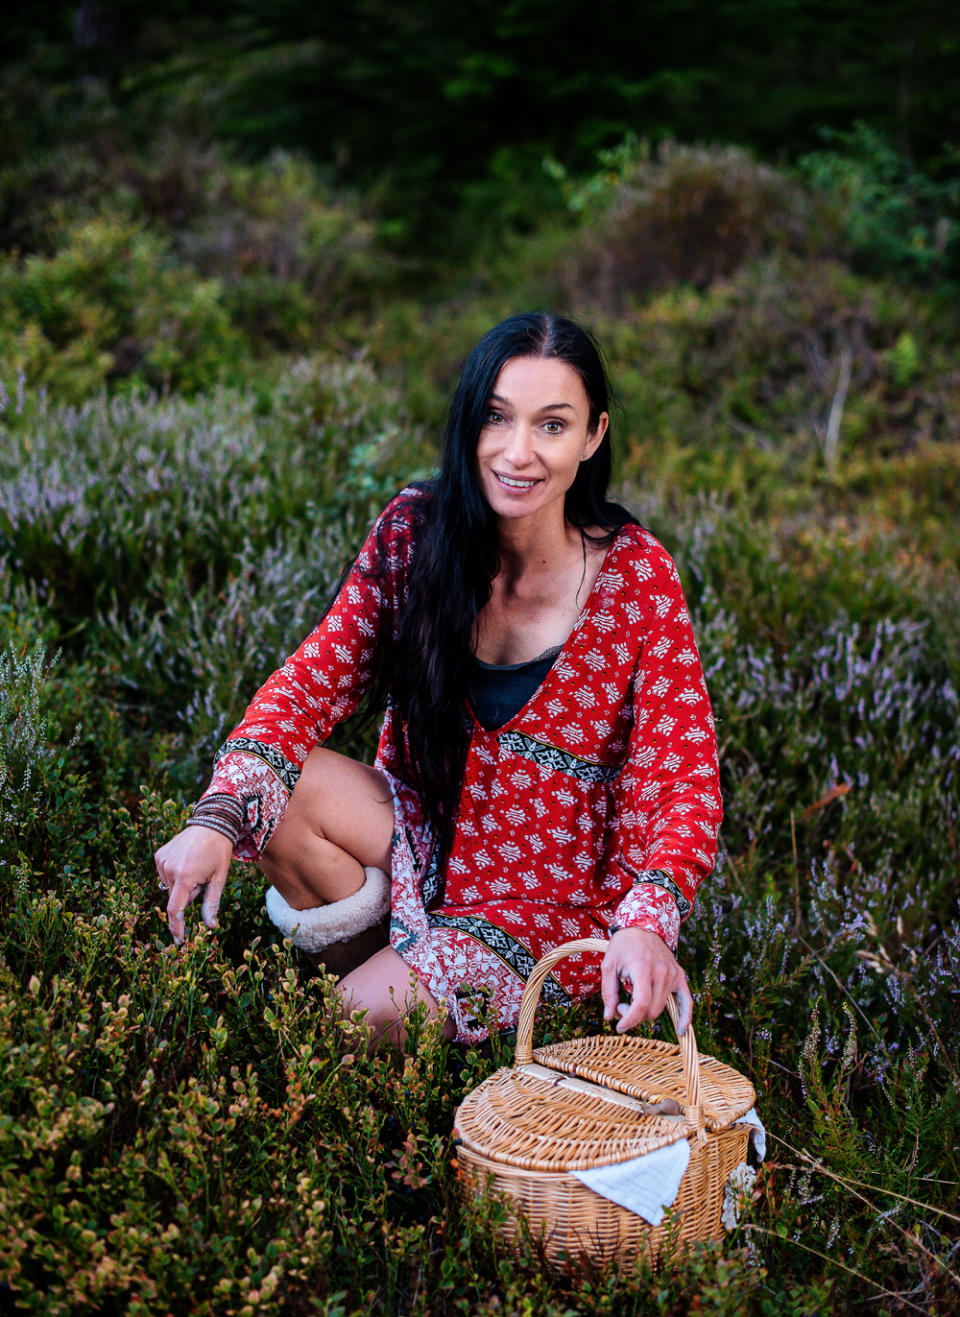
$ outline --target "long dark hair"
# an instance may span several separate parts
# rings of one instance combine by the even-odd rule
[[[464,364],[449,410],[439,474],[426,488],[420,529],[403,609],[396,628],[381,627],[372,696],[390,701],[392,737],[400,761],[419,793],[444,857],[450,848],[470,732],[465,706],[477,615],[490,598],[491,584],[500,564],[494,517],[477,484],[475,453],[495,383],[505,363],[517,357],[558,358],[568,363],[580,375],[590,404],[589,431],[595,431],[601,414],[610,410],[610,392],[601,352],[590,334],[569,319],[540,312],[514,315],[494,326],[481,338]],[[594,453],[581,463],[565,499],[565,519],[592,543],[609,543],[618,528],[634,519],[605,496],[612,468],[609,430]]]

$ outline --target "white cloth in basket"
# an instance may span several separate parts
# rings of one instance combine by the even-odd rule
[[[766,1134],[765,1129],[754,1107],[747,1112],[735,1124],[746,1124],[751,1126],[751,1144],[759,1162],[765,1158],[766,1148]]]
[[[661,1224],[665,1209],[674,1202],[690,1159],[690,1143],[685,1137],[675,1143],[622,1163],[571,1173],[587,1187],[641,1217],[654,1226]],[[759,1160],[764,1159],[766,1148],[765,1130],[754,1107],[735,1123],[751,1125],[751,1141]]]
[[[626,1162],[571,1173],[585,1185],[599,1194],[642,1217],[652,1225],[660,1225],[664,1215],[664,1209],[673,1203],[690,1160],[690,1143],[685,1137],[676,1142]]]

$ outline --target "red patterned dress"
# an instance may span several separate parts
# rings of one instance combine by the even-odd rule
[[[655,931],[675,950],[681,920],[690,912],[698,883],[713,867],[721,813],[716,740],[708,695],[678,575],[668,554],[653,536],[636,524],[623,527],[610,546],[584,608],[542,685],[513,718],[492,731],[473,721],[452,847],[440,873],[421,801],[397,761],[386,715],[375,762],[394,792],[391,944],[454,1020],[460,1040],[479,1041],[494,1027],[514,1027],[525,980],[539,956],[564,941],[635,925]],[[227,796],[242,805],[244,825],[234,854],[255,860],[274,833],[308,752],[356,709],[368,686],[379,619],[398,617],[415,543],[419,489],[399,494],[380,517],[327,616],[259,692],[217,758],[206,797]],[[545,984],[544,998],[563,1003],[599,988],[599,965],[595,958],[573,957],[560,963]]]

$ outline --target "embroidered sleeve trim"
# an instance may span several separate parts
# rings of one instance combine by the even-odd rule
[[[580,758],[567,751],[545,743],[518,731],[508,731],[499,735],[497,739],[504,748],[553,771],[566,773],[583,781],[594,783],[610,783],[620,774],[623,765],[605,765]]]
[[[622,928],[639,927],[655,933],[673,950],[677,948],[681,924],[679,912],[675,900],[667,890],[655,883],[638,883],[631,888],[617,906],[609,925],[611,936]]]
[[[634,887],[643,884],[648,884],[661,887],[672,895],[676,903],[681,919],[685,919],[691,912],[693,908],[692,902],[685,896],[671,875],[666,870],[638,870],[628,869],[633,878]]]
[[[300,775],[300,769],[283,755],[276,747],[247,737],[237,737],[225,742],[216,755],[213,766],[214,776],[221,759],[226,755],[234,753],[246,753],[261,759],[276,775],[289,794],[292,792]]]

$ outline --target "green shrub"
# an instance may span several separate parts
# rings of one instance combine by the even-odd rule
[[[54,256],[6,256],[0,265],[0,354],[9,367],[23,372],[31,383],[44,385],[58,399],[78,399],[98,389],[106,380],[135,374],[160,387],[179,386],[190,392],[230,372],[242,344],[223,304],[222,290],[217,280],[203,280],[173,260],[170,244],[135,220],[115,215],[92,218],[67,226]]]
[[[960,421],[952,383],[956,318],[939,316],[917,296],[858,278],[838,262],[779,257],[746,264],[732,277],[699,294],[688,288],[673,288],[619,316],[596,322],[618,384],[628,429],[622,469],[628,477],[664,482],[688,490],[737,489],[761,511],[814,496],[818,504],[849,506],[840,493],[853,471],[867,469],[872,488],[890,461],[921,454],[949,468],[955,451],[952,441]],[[948,497],[939,502],[944,525],[952,521]],[[917,493],[925,503],[937,490],[932,484]],[[831,488],[819,489],[822,472]]]
[[[960,271],[960,181],[955,177],[956,156],[951,161],[954,171],[939,179],[923,172],[885,136],[866,123],[858,121],[850,131],[824,130],[825,149],[805,155],[798,163],[802,173],[838,207],[846,237],[859,263],[871,271],[892,274],[910,283],[919,280],[930,286],[943,282],[945,295],[955,294]]]
[[[648,144],[629,140],[601,157],[602,170],[584,182],[570,186],[568,204],[583,220],[583,231],[565,258],[562,279],[567,302],[601,307],[607,314],[621,309],[635,297],[678,283],[705,290],[716,280],[732,274],[747,260],[769,251],[811,252],[822,240],[823,218],[812,196],[785,173],[755,161],[744,149],[732,146],[702,147],[666,142],[653,151]]]
[[[9,249],[0,258],[0,356],[7,370],[23,369],[30,384],[43,384],[59,402],[81,400],[107,381],[116,386],[126,381],[191,393],[227,379],[237,382],[252,363],[278,351],[308,351],[330,340],[331,321],[365,305],[371,291],[389,285],[396,273],[376,248],[375,223],[352,198],[334,195],[307,159],[278,151],[257,164],[237,164],[218,146],[166,129],[159,132],[146,153],[136,153],[120,132],[119,140],[78,143],[75,149],[53,148],[0,169],[0,236],[5,228]]]

